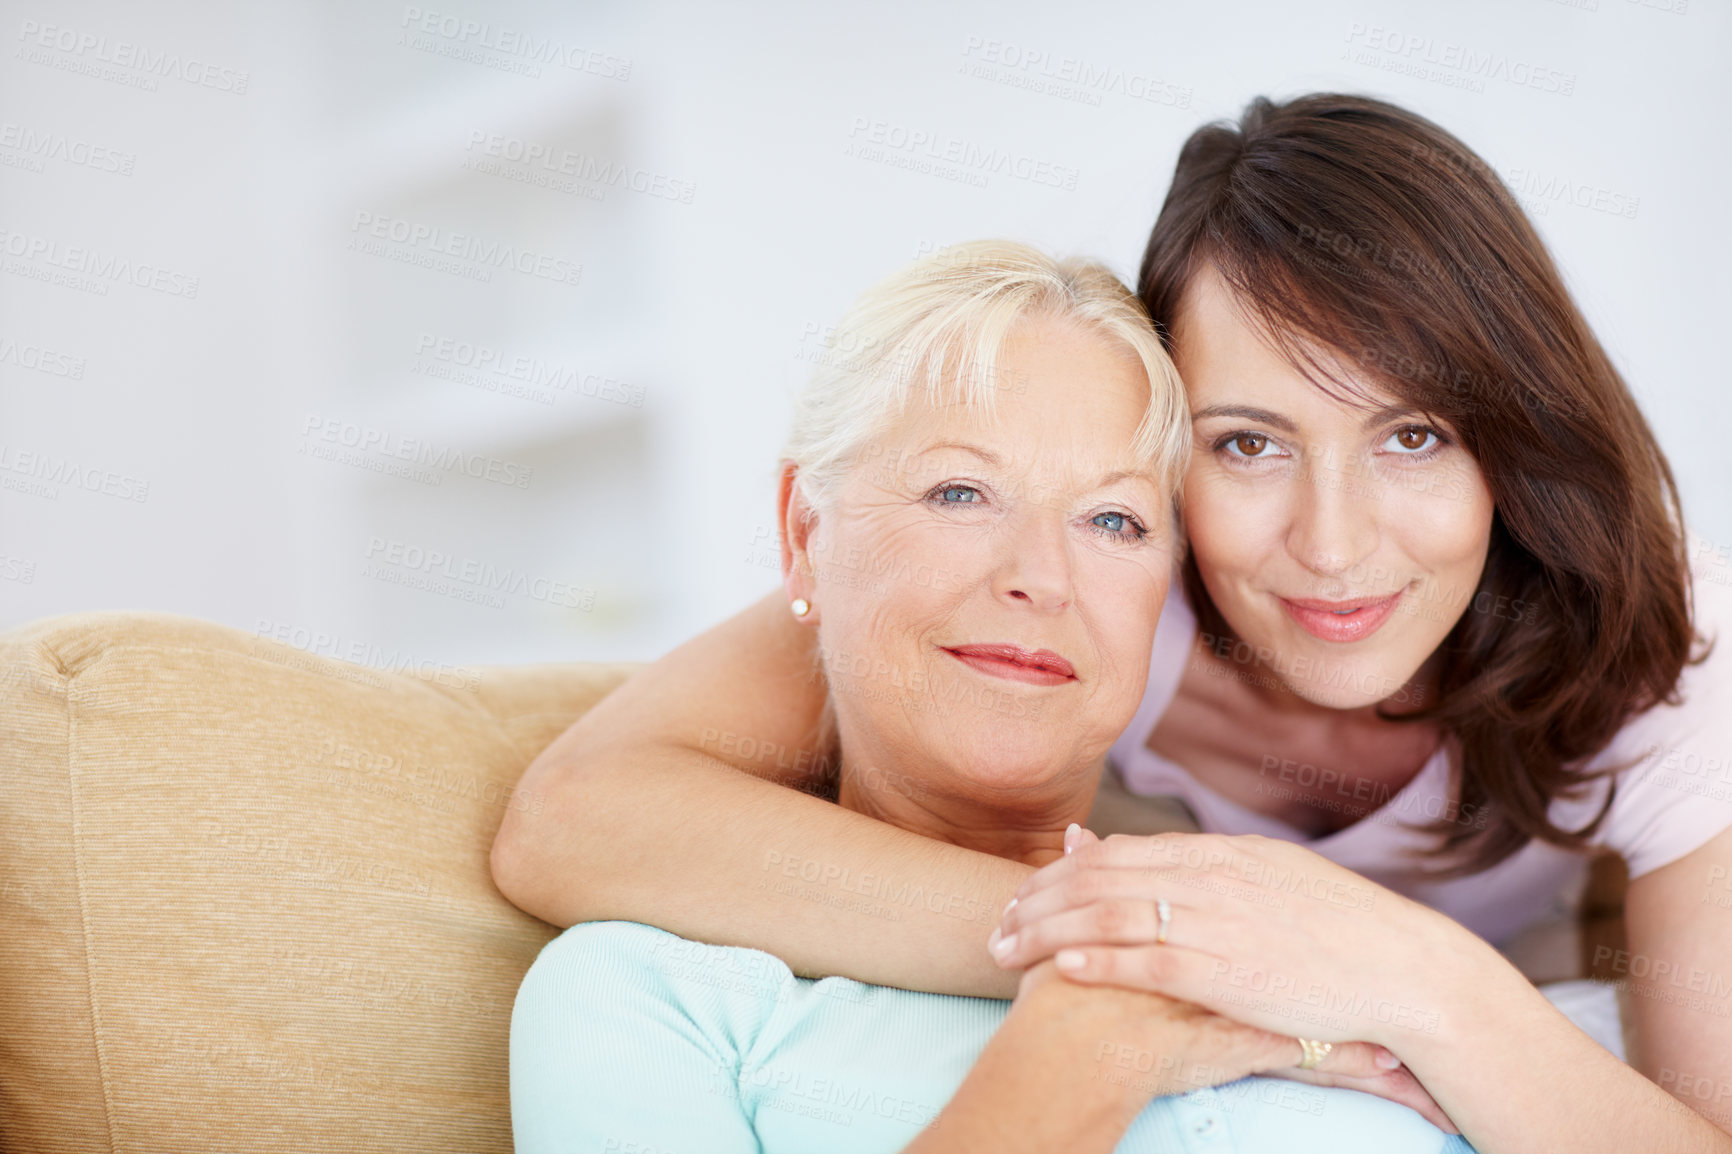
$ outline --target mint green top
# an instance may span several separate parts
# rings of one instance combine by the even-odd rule
[[[700,944],[630,921],[574,925],[545,947],[525,977],[512,1010],[509,1089],[517,1154],[888,1154],[901,1149],[938,1116],[1011,1006],[1008,1001],[913,992],[837,978],[797,979],[782,961],[762,951]],[[1225,1086],[1152,1101],[1116,1148],[1120,1154],[1472,1154],[1465,1140],[1445,1134],[1408,1108],[1356,1091],[1313,1087],[1279,1079],[1247,1078]],[[1152,1079],[1151,1055],[1114,1052],[1096,1062],[1102,1077]]]

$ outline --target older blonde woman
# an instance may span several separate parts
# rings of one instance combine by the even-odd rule
[[[800,401],[781,479],[782,566],[792,617],[816,631],[829,701],[828,781],[836,804],[918,836],[1039,867],[1063,856],[1091,808],[1107,750],[1137,709],[1175,556],[1174,490],[1187,456],[1187,415],[1177,379],[1136,299],[1100,266],[1054,262],[1020,245],[983,241],[920,262],[866,293],[845,323],[859,356],[821,370]],[[518,1151],[1105,1151],[1438,1151],[1460,1143],[1410,1107],[1356,1090],[1241,1078],[1300,1065],[1436,1110],[1408,1075],[1379,1068],[1380,1050],[1358,1042],[1327,1048],[1248,1027],[1155,994],[1069,984],[1045,962],[1027,971],[1015,1002],[911,992],[834,977],[807,981],[759,950],[695,944],[647,925],[613,920],[576,925],[547,946],[523,981],[511,1022],[511,1096]],[[750,847],[761,888],[781,895],[782,918],[841,902],[893,923],[917,909],[989,924],[1000,914],[977,893],[936,891],[917,869],[868,876],[789,849],[771,830]]]

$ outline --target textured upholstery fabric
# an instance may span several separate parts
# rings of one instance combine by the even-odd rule
[[[347,1150],[510,1151],[507,1048],[511,1003],[522,976],[556,929],[512,907],[491,884],[487,850],[507,808],[542,804],[514,787],[532,757],[631,671],[631,667],[578,664],[394,674],[327,659],[226,627],[160,613],[87,613],[41,621],[0,636],[0,1149],[10,1152]]]

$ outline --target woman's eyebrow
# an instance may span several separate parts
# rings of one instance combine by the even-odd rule
[[[1362,423],[1362,428],[1367,429],[1393,418],[1411,416],[1416,414],[1420,411],[1408,405],[1393,405],[1380,408],[1369,413]]]
[[[1286,417],[1268,410],[1248,406],[1234,405],[1216,405],[1205,407],[1194,412],[1192,416],[1193,422],[1216,417],[1234,417],[1266,424],[1290,433],[1296,431],[1296,425]]]
[[[960,442],[950,441],[942,441],[927,446],[918,451],[917,455],[923,455],[943,449],[951,449],[964,451],[978,457],[991,466],[998,467],[1002,464],[1001,459],[995,454],[986,449]]]
[[[1141,480],[1153,482],[1146,470],[1119,470],[1108,473],[1094,483],[1093,489],[1098,490],[1126,480]]]
[[[1287,418],[1272,411],[1248,406],[1232,405],[1216,405],[1202,408],[1193,413],[1193,421],[1216,417],[1232,417],[1264,423],[1288,432],[1294,432],[1297,426]],[[1407,405],[1390,405],[1371,411],[1364,419],[1361,427],[1367,429],[1393,418],[1413,415],[1419,411]]]
[[[959,450],[975,456],[994,468],[1003,466],[1001,458],[989,450],[962,442],[952,441],[942,441],[924,447],[914,455],[919,456],[944,449]],[[1146,470],[1122,469],[1109,472],[1094,482],[1090,491],[1098,490],[1126,480],[1149,480]]]

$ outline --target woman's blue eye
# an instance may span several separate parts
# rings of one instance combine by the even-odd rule
[[[981,495],[978,490],[969,487],[951,486],[943,489],[940,495],[940,500],[949,503],[973,503],[979,500]]]
[[[1103,512],[1091,518],[1089,524],[1109,536],[1131,540],[1139,540],[1146,535],[1146,529],[1129,515],[1121,512]]]

